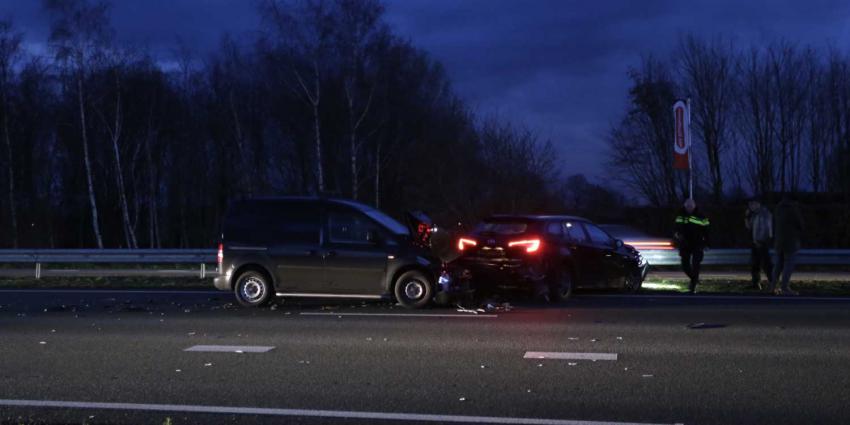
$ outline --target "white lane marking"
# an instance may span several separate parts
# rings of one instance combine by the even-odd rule
[[[245,353],[264,353],[270,351],[276,347],[272,346],[242,346],[220,345],[196,345],[185,349],[182,351],[193,352],[222,352]]]
[[[534,425],[662,425],[645,423],[571,420],[534,418],[448,415],[380,412],[323,410],[241,407],[193,405],[88,402],[68,401],[15,400],[0,399],[0,406],[21,407],[41,407],[85,409],[123,410],[190,413],[218,413],[227,414],[333,418],[423,422],[513,424]]]
[[[438,314],[416,313],[349,313],[341,312],[337,313],[329,312],[301,312],[300,315],[309,316],[357,316],[370,317],[414,317],[459,318],[495,318],[499,315],[491,314],[464,315],[458,314]]]
[[[155,290],[133,289],[0,289],[0,294],[5,293],[73,293],[96,294],[109,293],[138,294],[186,294],[209,295],[227,295],[232,294],[228,291],[196,290]]]
[[[563,352],[526,352],[523,359],[547,359],[570,360],[592,360],[615,361],[619,358],[617,353],[585,353]]]

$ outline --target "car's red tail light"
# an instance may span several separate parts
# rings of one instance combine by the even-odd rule
[[[220,243],[218,246],[217,259],[218,269],[221,270],[221,268],[223,261],[223,243]]]
[[[528,239],[524,240],[520,240],[509,242],[508,247],[524,247],[527,253],[532,253],[536,252],[540,249],[541,243],[540,239]]]
[[[471,246],[477,246],[477,242],[475,240],[466,238],[460,238],[457,245],[458,249],[458,250],[463,251],[466,247]]]

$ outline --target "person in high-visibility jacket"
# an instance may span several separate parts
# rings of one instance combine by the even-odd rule
[[[683,270],[690,280],[689,292],[694,293],[699,280],[700,266],[703,259],[704,251],[709,244],[709,227],[710,223],[707,217],[700,212],[693,199],[687,199],[675,219],[675,229],[674,240],[679,251]]]

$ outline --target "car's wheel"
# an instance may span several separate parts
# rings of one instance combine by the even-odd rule
[[[267,303],[274,295],[273,287],[268,277],[264,274],[255,270],[247,270],[239,275],[234,286],[235,295],[237,300],[241,305],[249,307],[258,307]]]
[[[396,281],[394,287],[394,294],[399,303],[404,307],[413,309],[424,307],[430,302],[434,295],[433,283],[421,272],[415,271],[409,271],[401,275]]]
[[[549,298],[551,302],[556,303],[564,302],[572,295],[573,287],[573,276],[570,270],[566,269],[567,270],[562,270],[553,275],[549,285]]]
[[[624,290],[628,293],[635,293],[639,292],[643,282],[640,272],[634,272],[626,276],[624,280]]]

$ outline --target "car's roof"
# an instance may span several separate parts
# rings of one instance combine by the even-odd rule
[[[591,221],[582,217],[567,215],[545,215],[523,214],[496,214],[488,216],[485,220],[493,219],[504,220],[516,219],[518,220],[541,221],[557,220],[590,222]]]

